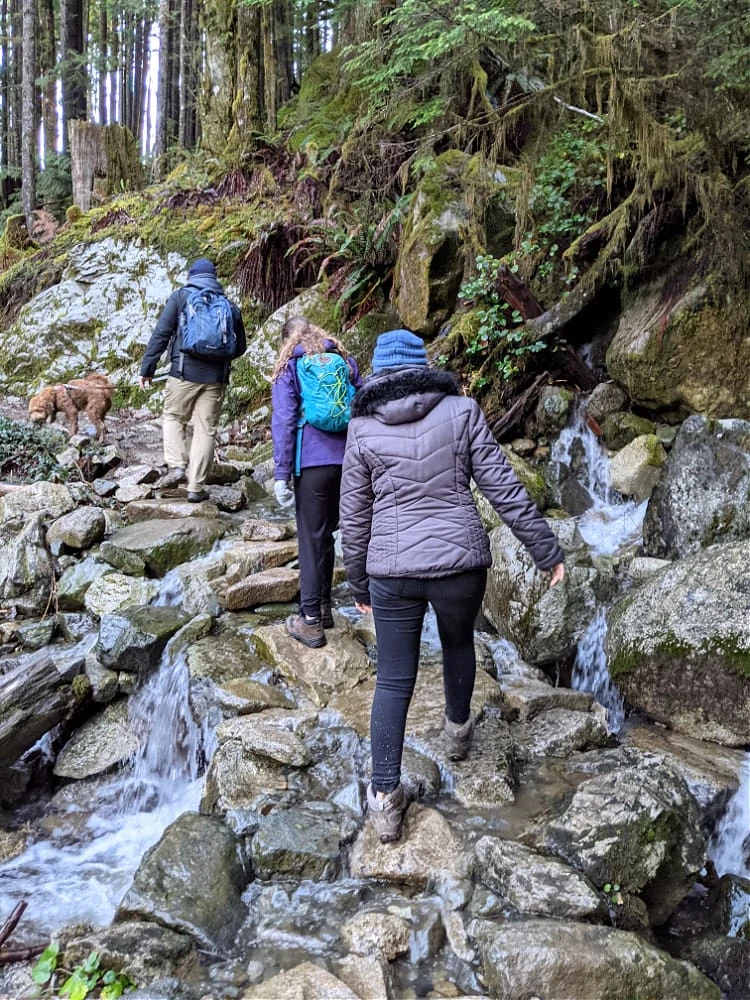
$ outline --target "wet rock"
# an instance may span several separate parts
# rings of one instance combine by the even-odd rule
[[[135,919],[149,921],[157,918],[160,925],[178,933],[190,935],[200,946],[211,949],[231,947],[246,911],[240,896],[248,878],[239,860],[234,835],[220,820],[186,812],[168,827],[156,845],[147,852],[115,916],[117,922]]]
[[[306,744],[295,731],[303,720],[314,720],[315,716],[280,710],[269,710],[255,714],[243,716],[223,722],[217,727],[216,736],[219,746],[230,741],[239,741],[247,754],[261,756],[275,762],[293,767],[305,767],[312,763],[312,758]]]
[[[335,963],[334,970],[336,974],[356,995],[364,1000],[389,1000],[394,995],[390,981],[389,970],[378,960],[369,956],[359,955],[346,956]]]
[[[98,641],[93,652],[104,666],[114,670],[143,675],[148,673],[155,668],[169,639],[188,621],[188,617],[178,608],[144,606],[124,609],[117,613],[104,615],[101,621]]]
[[[126,519],[130,524],[153,520],[169,520],[189,518],[218,518],[218,510],[215,504],[207,501],[196,504],[189,503],[186,498],[180,499],[160,499],[136,498],[127,503],[126,512]]]
[[[541,844],[584,874],[599,888],[608,883],[618,883],[624,893],[639,894],[647,904],[653,923],[657,925],[664,922],[689,890],[705,859],[705,839],[700,829],[698,806],[681,777],[659,755],[623,748],[584,756],[570,765],[572,773],[581,772],[587,776],[552,814],[543,829]]]
[[[112,496],[116,492],[118,485],[116,481],[110,479],[98,478],[93,481],[91,485],[95,493],[102,498],[106,498]]]
[[[278,708],[291,709],[295,707],[294,702],[286,692],[277,687],[257,681],[244,678],[238,678],[218,685],[215,690],[215,699],[225,714],[244,715],[263,711],[270,708]]]
[[[652,421],[637,416],[629,412],[613,412],[607,415],[602,425],[602,438],[606,447],[611,450],[620,450],[640,436],[647,435],[655,435],[657,426]]]
[[[225,555],[227,580],[228,584],[234,584],[253,574],[284,565],[296,559],[298,551],[296,538],[280,541],[251,541],[235,542]]]
[[[248,752],[238,738],[220,745],[212,757],[205,778],[203,795],[200,805],[200,812],[209,815],[221,815],[229,811],[253,810],[259,796],[277,791],[285,792],[289,786],[284,765]]]
[[[123,504],[128,504],[149,498],[153,495],[153,491],[152,487],[146,484],[136,483],[131,482],[129,483],[123,483],[118,486],[114,494],[115,499]]]
[[[412,803],[406,813],[401,841],[382,845],[372,825],[367,821],[352,849],[350,867],[354,878],[369,878],[411,886],[422,889],[443,875],[460,878],[467,877],[469,861],[461,843],[444,817],[434,810]]]
[[[666,460],[666,452],[656,436],[651,434],[637,437],[615,454],[610,463],[610,479],[612,487],[624,496],[632,498],[638,503],[648,499],[659,480],[662,468]]]
[[[634,933],[589,924],[537,919],[503,923],[473,922],[469,931],[478,942],[485,978],[492,995],[500,1000],[516,1000],[520,997],[536,997],[573,998],[577,1000],[632,1000],[636,996],[668,998],[688,997],[692,1000],[720,1000],[720,990],[694,967],[674,959],[650,945]]]
[[[521,914],[571,920],[605,919],[606,912],[602,897],[589,880],[569,866],[555,859],[541,855],[530,848],[511,841],[486,836],[477,841],[474,869],[474,876],[493,891],[502,904],[508,905]]]
[[[712,544],[750,538],[750,422],[737,420],[710,420],[694,414],[680,428],[658,484],[649,502],[644,520],[643,533],[644,547],[647,555],[671,559],[682,558]]]
[[[713,546],[685,558],[655,574],[616,603],[609,616],[606,650],[610,672],[621,693],[633,706],[689,736],[741,747],[750,743],[750,590],[747,583],[750,540]]]
[[[98,618],[132,607],[147,605],[159,594],[159,583],[127,575],[113,571],[109,567],[109,571],[97,577],[86,590],[84,600],[85,609]]]
[[[57,591],[59,608],[70,610],[83,610],[85,606],[85,596],[92,584],[101,577],[114,572],[112,566],[93,557],[89,556],[65,569],[57,583]]]
[[[556,434],[566,426],[574,393],[561,387],[548,385],[541,388],[535,414],[540,433],[549,437]]]
[[[248,518],[241,525],[241,537],[248,541],[284,541],[296,536],[296,525],[290,522],[267,521],[262,519]]]
[[[615,587],[613,570],[594,566],[589,548],[580,535],[574,521],[568,519],[548,521],[566,554],[566,577],[562,584],[550,589],[547,580],[536,568],[525,548],[504,524],[491,531],[490,537],[493,565],[489,572],[483,608],[486,617],[502,636],[514,643],[524,660],[533,665],[564,659],[573,651],[593,619],[598,603],[614,593]]]
[[[3,607],[14,609],[21,614],[32,615],[43,614],[49,605],[51,584],[54,574],[52,561],[46,546],[45,532],[41,514],[33,513],[23,518],[3,519],[0,525],[0,598]],[[16,493],[0,499],[1,504]]]
[[[313,997],[324,997],[328,1000],[360,1000],[360,996],[333,975],[321,967],[310,962],[305,962],[289,970],[278,974],[257,985],[251,987],[242,994],[240,1000],[278,1000],[282,997],[286,1000],[308,1000]]]
[[[408,922],[393,914],[374,911],[359,914],[344,924],[341,930],[342,941],[350,950],[359,955],[372,955],[388,961],[408,952],[411,934]]]
[[[341,866],[341,850],[344,843],[351,838],[354,829],[350,820],[346,820],[330,803],[314,802],[302,806],[278,807],[260,819],[259,827],[252,840],[251,851],[254,872],[257,878],[267,880],[278,876],[330,881],[339,874]]]
[[[250,638],[235,630],[227,629],[193,642],[186,650],[188,668],[192,679],[207,678],[218,684],[225,684],[230,681],[245,679],[259,670],[262,666],[262,662]]]
[[[215,581],[214,585],[219,601],[229,610],[240,610],[270,603],[291,601],[299,592],[299,570],[280,567],[255,573],[231,584],[226,580]]]
[[[353,688],[372,674],[372,666],[363,646],[348,631],[337,634],[329,632],[327,645],[319,649],[308,649],[288,635],[283,624],[260,627],[254,632],[254,640],[259,652],[267,662],[274,665],[292,688],[300,686],[314,703],[322,706],[326,704],[334,692]]]
[[[676,956],[694,965],[720,988],[723,1000],[746,1000],[748,987],[750,980],[750,939],[713,934],[694,939],[682,944],[676,942],[677,952]]]
[[[132,574],[142,574],[147,571],[156,576],[161,576],[174,567],[208,551],[212,546],[226,532],[226,525],[216,519],[196,518],[183,518],[172,520],[157,519],[124,527],[116,532],[100,546],[100,556],[121,571]]]
[[[90,548],[101,541],[105,534],[106,522],[103,512],[98,507],[81,507],[63,516],[52,523],[47,530],[47,541],[53,554],[58,554],[67,550],[78,551]]]
[[[77,642],[89,633],[93,632],[97,628],[97,623],[94,617],[88,614],[83,614],[68,612],[60,612],[56,617],[58,629],[63,638],[72,642]]]
[[[232,513],[239,511],[246,506],[246,499],[244,491],[240,488],[228,486],[215,486],[210,489],[211,502],[221,511]]]
[[[625,744],[634,746],[640,750],[656,752],[665,758],[684,779],[690,791],[700,806],[705,827],[711,827],[723,812],[729,800],[738,789],[744,757],[741,752],[719,747],[715,744],[693,739],[683,734],[649,726],[641,726],[628,730],[624,736]]]
[[[402,782],[409,796],[416,801],[432,800],[438,797],[442,784],[440,770],[436,763],[428,757],[410,747],[404,747],[402,762]]]
[[[4,863],[22,854],[25,849],[30,838],[30,833],[25,830],[6,830],[0,829],[0,863]]]
[[[91,685],[91,696],[93,701],[97,703],[108,703],[118,694],[118,673],[104,667],[92,653],[86,657],[85,666],[85,673]]]
[[[582,712],[563,709],[553,709],[536,716],[524,729],[524,745],[532,757],[567,757],[578,751],[583,751],[605,746],[609,739],[605,711],[595,712]]]
[[[127,700],[121,700],[107,705],[102,712],[85,722],[65,745],[55,761],[54,773],[57,777],[79,779],[102,774],[129,760],[138,749],[139,741],[128,720]]]
[[[21,622],[16,633],[21,644],[26,650],[38,650],[51,643],[57,630],[57,625],[55,617],[36,622]]]
[[[222,462],[214,461],[207,480],[208,484],[222,486],[238,482],[242,476],[242,472],[236,465],[226,462]]]
[[[507,717],[514,721],[530,721],[540,714],[556,709],[562,709],[575,712],[588,712],[593,705],[593,697],[589,692],[554,686],[547,680],[537,680],[532,677],[524,677],[516,680],[503,680],[502,686],[504,710]]]
[[[597,423],[601,424],[607,415],[625,409],[628,401],[627,392],[614,381],[600,383],[595,386],[590,395],[586,404],[586,411]]]
[[[49,521],[59,518],[75,508],[76,504],[69,489],[64,485],[41,481],[11,492],[0,498],[0,525],[26,520],[29,515],[36,514]]]
[[[641,556],[632,559],[627,565],[627,574],[635,583],[642,582],[659,571],[670,565],[670,561],[662,559]]]
[[[180,975],[187,979],[198,971],[199,957],[192,939],[184,934],[178,934],[157,923],[135,920],[94,929],[83,933],[62,931],[58,936],[61,945],[62,959],[70,969],[84,963],[93,950],[98,954],[100,967],[126,973],[140,988],[167,975]]]

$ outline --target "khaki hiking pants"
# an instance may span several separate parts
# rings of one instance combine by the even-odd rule
[[[169,376],[166,383],[163,417],[163,438],[165,463],[170,468],[185,468],[187,472],[187,490],[200,491],[205,485],[213,463],[215,447],[215,439],[226,385],[217,383],[196,383]],[[188,452],[187,437],[187,425],[192,420],[193,428],[192,441]]]

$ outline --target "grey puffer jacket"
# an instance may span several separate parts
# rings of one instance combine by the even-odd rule
[[[543,571],[565,559],[556,539],[512,469],[493,436],[477,402],[461,395],[451,374],[422,366],[397,369],[370,379],[354,398],[342,471],[340,521],[345,566],[355,600],[369,604],[369,576],[436,578],[491,565],[490,542],[473,500],[470,485],[472,479]]]

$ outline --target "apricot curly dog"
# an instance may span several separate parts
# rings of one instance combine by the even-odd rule
[[[70,434],[75,435],[78,431],[78,412],[85,412],[97,431],[96,441],[104,441],[104,419],[111,406],[115,387],[105,375],[91,374],[84,378],[71,380],[66,383],[42,388],[29,402],[29,417],[32,422],[37,423],[47,422],[54,423],[58,412],[64,413]]]

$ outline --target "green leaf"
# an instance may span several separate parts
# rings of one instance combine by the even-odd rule
[[[59,952],[59,945],[55,943],[50,943],[44,950],[35,964],[32,970],[32,977],[37,984],[42,985],[46,984],[51,978],[57,967],[57,959]]]
[[[608,894],[609,893],[610,893],[612,889],[612,885],[610,883],[606,883],[603,887],[603,891]]]

